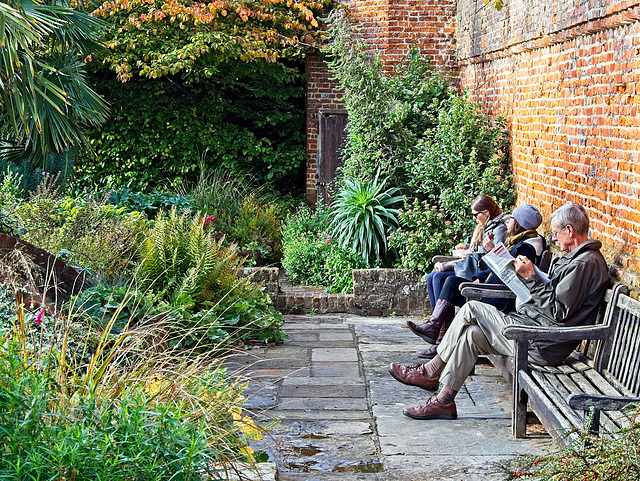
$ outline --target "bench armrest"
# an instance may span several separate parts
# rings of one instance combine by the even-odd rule
[[[621,410],[633,403],[640,403],[640,398],[636,397],[616,396],[609,396],[593,394],[580,393],[570,395],[568,399],[569,405],[572,409],[587,411],[591,406],[598,410],[605,411]]]
[[[486,284],[480,283],[464,282],[458,287],[462,296],[469,300],[475,299],[490,298],[511,299],[515,299],[515,295],[507,286],[500,284]]]
[[[563,328],[555,327],[546,327],[515,325],[507,325],[503,330],[503,335],[508,339],[519,341],[559,341],[557,342],[605,339],[608,335],[611,327],[599,325],[582,327],[567,327]]]
[[[434,264],[438,262],[444,263],[460,261],[463,258],[449,255],[437,255],[433,257],[432,258],[432,263]]]

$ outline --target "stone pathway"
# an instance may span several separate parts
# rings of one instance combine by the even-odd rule
[[[249,378],[247,408],[262,425],[274,424],[269,430],[270,435],[255,444],[254,448],[267,450],[276,467],[278,481],[311,480],[368,480],[393,481],[454,480],[458,481],[501,480],[500,463],[524,453],[540,453],[551,446],[550,438],[544,434],[518,441],[510,435],[510,388],[491,365],[479,365],[456,399],[459,417],[456,421],[416,421],[402,415],[402,408],[419,404],[428,396],[428,392],[398,383],[387,373],[388,362],[416,363],[415,350],[426,345],[406,328],[404,318],[376,318],[329,314],[313,316],[285,316],[285,327],[290,339],[283,345],[252,350],[232,358],[228,363],[229,371]]]

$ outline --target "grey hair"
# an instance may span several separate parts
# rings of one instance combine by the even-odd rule
[[[569,202],[556,210],[551,214],[550,219],[555,219],[555,224],[558,229],[562,229],[569,225],[571,225],[574,231],[578,234],[583,235],[588,234],[590,221],[587,213],[583,206],[579,204],[571,202]]]

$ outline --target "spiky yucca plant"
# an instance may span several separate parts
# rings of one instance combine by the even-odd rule
[[[187,214],[178,215],[174,207],[168,214],[161,212],[157,217],[154,225],[142,247],[141,262],[137,276],[143,287],[150,287],[156,291],[162,291],[172,304],[183,303],[188,304],[190,299],[195,302],[213,301],[218,299],[238,283],[238,273],[244,261],[239,256],[235,245],[223,246],[223,240],[216,240],[212,233],[205,232],[203,225],[205,219],[199,216],[192,217]]]
[[[386,180],[379,180],[379,172],[372,180],[363,180],[352,177],[345,177],[336,200],[332,206],[334,217],[331,226],[335,238],[342,247],[349,248],[362,256],[365,261],[371,265],[375,264],[381,260],[388,261],[387,238],[387,232],[391,229],[396,229],[398,225],[397,217],[403,197],[398,195],[399,189],[394,187],[385,190]]]

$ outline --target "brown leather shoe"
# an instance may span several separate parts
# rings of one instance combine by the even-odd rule
[[[457,418],[457,409],[454,401],[448,404],[443,404],[439,402],[435,396],[432,396],[423,404],[414,408],[408,408],[403,411],[404,415],[414,419],[424,420],[433,419],[447,419],[451,420]]]
[[[436,344],[432,346],[425,350],[419,350],[418,349],[417,354],[419,358],[429,359],[433,359],[437,354],[437,348],[438,344]]]
[[[419,387],[426,390],[435,391],[439,385],[439,378],[430,378],[425,375],[423,369],[423,365],[405,366],[395,363],[390,363],[388,367],[389,373],[398,381],[404,384]]]

